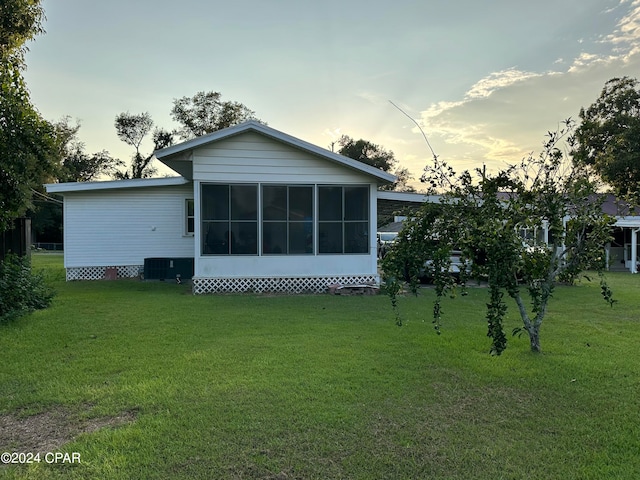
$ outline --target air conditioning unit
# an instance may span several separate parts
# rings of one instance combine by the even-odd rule
[[[182,257],[178,258],[144,258],[144,280],[173,280],[184,281],[192,279],[194,272],[194,258]]]

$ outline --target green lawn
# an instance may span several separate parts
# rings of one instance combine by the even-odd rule
[[[193,296],[185,285],[131,281],[65,283],[60,255],[35,255],[34,266],[43,268],[58,293],[52,306],[0,329],[0,441],[0,452],[52,451],[80,454],[81,463],[0,466],[0,478],[195,479],[338,479],[638,479],[640,470],[640,275],[618,274],[608,276],[618,302],[612,309],[601,299],[598,283],[558,288],[542,329],[543,355],[530,354],[527,338],[509,338],[509,346],[501,357],[490,357],[484,322],[485,289],[472,289],[469,295],[445,302],[442,335],[435,335],[429,319],[433,292],[425,288],[420,297],[400,299],[405,325],[397,328],[387,297],[229,295]],[[516,311],[511,309],[508,330],[518,325]],[[23,426],[31,435],[11,435]]]

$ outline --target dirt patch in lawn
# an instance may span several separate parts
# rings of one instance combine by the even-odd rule
[[[115,427],[134,422],[137,416],[137,410],[126,411],[114,416],[91,418],[83,418],[82,414],[91,409],[87,406],[84,411],[73,410],[63,407],[58,407],[34,415],[26,416],[12,414],[0,415],[0,445],[3,451],[42,453],[56,451],[82,433],[90,433],[105,427]]]

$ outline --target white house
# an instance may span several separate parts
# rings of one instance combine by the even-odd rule
[[[63,194],[64,200],[64,260],[68,280],[105,278],[105,274],[136,277],[150,258],[193,258],[193,293],[229,291],[323,291],[332,283],[353,284],[379,281],[377,270],[376,233],[378,186],[395,181],[395,177],[378,169],[331,152],[254,121],[251,121],[157,151],[156,158],[178,173],[179,177],[98,182],[47,184],[47,192]]]

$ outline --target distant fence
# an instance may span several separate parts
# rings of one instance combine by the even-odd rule
[[[38,242],[33,244],[32,243],[33,248],[37,250],[58,251],[63,251],[63,244],[61,243],[56,243]]]

